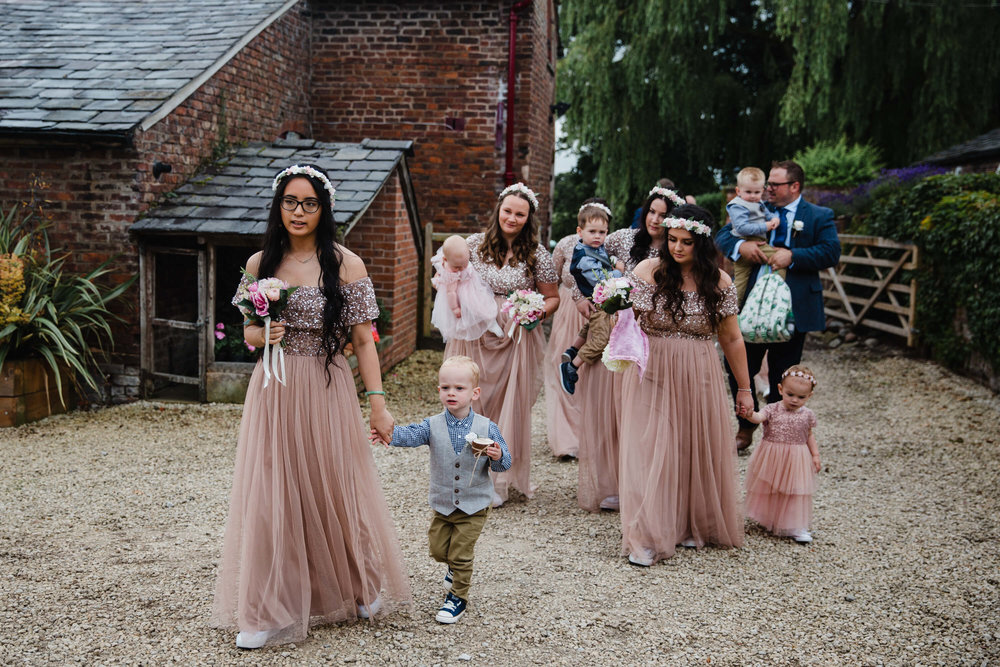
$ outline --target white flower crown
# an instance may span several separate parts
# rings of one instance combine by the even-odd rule
[[[809,381],[814,388],[817,383],[815,379],[812,375],[805,373],[801,371],[792,371],[786,370],[781,377],[783,379],[789,376],[800,377]]]
[[[528,199],[531,206],[531,210],[534,211],[538,209],[538,201],[534,192],[520,181],[505,188],[499,195],[498,200],[502,201],[507,196],[516,192],[522,194]]]
[[[660,225],[664,227],[679,229],[684,229],[690,232],[700,234],[704,236],[711,236],[712,232],[710,227],[698,221],[682,218],[668,217]]]
[[[578,215],[585,209],[589,207],[597,208],[605,213],[610,219],[613,215],[611,209],[601,203],[595,202],[590,203],[586,203],[581,206],[578,211]]]
[[[686,204],[685,200],[672,190],[662,187],[657,186],[650,190],[647,197],[657,194],[665,197],[677,206]]]
[[[321,172],[309,166],[293,165],[279,172],[272,183],[272,191],[276,191],[282,179],[289,176],[296,175],[306,175],[320,180],[323,184],[324,189],[329,193],[332,207],[335,197],[336,190],[328,178]]]

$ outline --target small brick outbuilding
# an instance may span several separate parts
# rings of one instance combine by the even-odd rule
[[[0,204],[6,209],[22,201],[41,201],[55,245],[71,252],[66,270],[84,272],[113,257],[116,281],[147,273],[143,257],[149,247],[202,251],[204,267],[187,273],[207,280],[203,316],[194,318],[196,349],[206,350],[212,345],[213,300],[228,299],[232,285],[211,285],[208,255],[236,239],[253,244],[254,234],[232,233],[233,211],[225,206],[205,217],[206,227],[174,235],[148,227],[211,174],[217,186],[230,177],[264,178],[261,172],[243,174],[211,173],[220,159],[231,158],[221,169],[235,168],[245,150],[291,150],[296,141],[316,142],[309,150],[394,151],[399,157],[379,190],[363,191],[372,197],[346,237],[349,245],[365,258],[390,317],[391,347],[383,352],[390,363],[405,357],[415,344],[419,267],[416,255],[420,251],[419,223],[431,222],[439,232],[477,230],[508,175],[527,182],[541,194],[541,227],[548,228],[554,142],[552,117],[557,40],[554,0],[439,2],[412,0],[398,2],[311,0],[170,0],[159,3],[81,3],[42,0],[5,6],[0,28]],[[157,366],[149,351],[151,319],[141,319],[152,303],[147,284],[133,288],[115,333],[115,351],[108,368],[107,400],[132,400],[157,385],[155,373],[192,377]],[[374,218],[384,215],[398,223],[389,237]],[[205,371],[197,370],[201,395],[205,396]],[[510,70],[515,100],[507,98]],[[260,223],[267,214],[263,209],[250,217]],[[346,194],[347,180],[335,179]]]

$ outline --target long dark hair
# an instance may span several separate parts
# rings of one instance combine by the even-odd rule
[[[305,174],[293,174],[285,177],[280,181],[272,199],[264,239],[258,277],[272,277],[289,249],[288,233],[283,224],[280,203],[288,183],[294,178],[305,178],[310,182],[320,202],[320,217],[316,232],[317,255],[320,266],[320,287],[325,298],[321,344],[326,356],[325,361],[327,384],[331,381],[329,367],[336,356],[342,352],[348,340],[348,328],[344,322],[345,299],[341,291],[340,269],[343,262],[343,255],[336,241],[336,229],[332,214],[332,204],[330,196],[321,179]],[[323,171],[314,165],[300,165],[310,167],[325,175]]]
[[[694,260],[691,273],[697,287],[697,291],[704,301],[705,312],[714,331],[723,318],[718,311],[722,299],[722,293],[719,288],[720,271],[718,261],[718,254],[711,235],[706,236],[692,232]],[[665,245],[653,274],[656,287],[653,299],[660,302],[678,324],[684,319],[683,302],[684,295],[682,289],[683,281],[680,266],[666,249]],[[714,228],[714,219],[708,211],[696,205],[684,204],[673,209],[671,217],[695,220]]]
[[[521,262],[525,262],[529,274],[533,276],[535,268],[537,244],[537,231],[535,217],[535,210],[527,196],[514,190],[506,196],[516,196],[529,203],[529,213],[525,224],[509,248],[500,230],[499,213],[504,199],[498,200],[487,222],[487,226],[483,241],[478,250],[481,260],[485,263],[491,263],[501,269],[504,264],[504,259],[509,249],[513,252],[509,264],[513,266]]]
[[[652,239],[646,227],[646,219],[649,213],[651,204],[654,200],[658,199],[665,202],[667,215],[671,215],[675,205],[664,195],[655,193],[648,196],[641,210],[639,227],[634,237],[634,241],[630,253],[631,265],[634,266],[640,262],[648,258],[650,249],[652,243]]]

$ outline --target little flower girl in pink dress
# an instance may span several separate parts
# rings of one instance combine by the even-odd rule
[[[746,514],[774,535],[789,536],[801,544],[813,541],[809,529],[812,516],[812,498],[814,491],[814,476],[821,466],[816,439],[813,432],[817,422],[815,414],[805,404],[811,396],[816,383],[813,373],[806,366],[796,365],[786,370],[778,387],[783,400],[767,405],[761,412],[754,412],[746,419],[757,424],[763,424],[764,432],[762,442],[753,453],[748,464],[746,479]]]
[[[431,282],[437,291],[431,318],[431,322],[442,334],[445,340],[478,340],[487,330],[498,336],[504,336],[496,320],[498,312],[493,292],[470,263],[470,253],[468,245],[462,237],[454,235],[447,238],[431,260],[436,273]]]

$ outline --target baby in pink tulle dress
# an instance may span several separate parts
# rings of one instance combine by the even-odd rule
[[[477,340],[488,330],[498,336],[504,335],[496,320],[498,312],[495,296],[490,288],[470,263],[470,253],[467,243],[461,236],[454,235],[447,238],[431,261],[436,273],[431,281],[437,292],[430,321],[442,334],[444,339]]]
[[[754,412],[746,419],[757,424],[763,424],[763,439],[749,460],[746,477],[746,510],[748,516],[776,535],[789,536],[799,543],[809,543],[813,539],[809,531],[812,515],[812,497],[815,487],[814,478],[821,466],[816,440],[813,431],[817,422],[815,414],[804,406],[811,396],[816,383],[813,373],[806,366],[794,365],[784,372],[778,388],[783,400],[768,405],[759,412]]]

